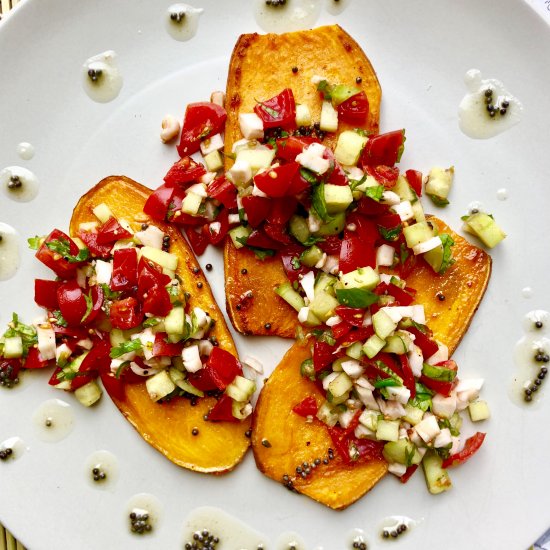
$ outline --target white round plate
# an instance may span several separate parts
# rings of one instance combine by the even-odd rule
[[[421,523],[395,543],[404,548],[525,548],[549,526],[550,450],[547,423],[550,413],[550,394],[535,408],[518,407],[509,399],[508,388],[514,372],[513,348],[523,333],[522,316],[532,309],[550,309],[548,236],[550,229],[548,171],[548,109],[550,32],[543,20],[520,0],[494,2],[435,0],[408,3],[397,0],[352,0],[341,14],[333,15],[323,8],[317,24],[338,23],[359,42],[375,67],[383,90],[382,131],[407,128],[406,151],[399,166],[427,171],[432,165],[455,166],[456,178],[449,208],[427,207],[458,230],[471,201],[481,201],[506,231],[509,237],[493,251],[493,277],[481,306],[455,357],[464,376],[484,376],[483,397],[489,401],[493,417],[481,427],[488,434],[482,450],[468,463],[452,472],[454,489],[437,497],[428,494],[421,473],[404,486],[389,475],[361,500],[341,513],[289,492],[257,471],[251,452],[234,472],[222,477],[199,475],[176,467],[145,443],[105,396],[97,407],[85,410],[71,397],[48,387],[46,373],[29,373],[15,391],[0,390],[0,441],[18,435],[29,449],[18,460],[0,464],[0,517],[31,549],[183,548],[182,530],[185,517],[199,505],[217,506],[265,534],[272,542],[284,531],[298,532],[309,548],[349,549],[348,534],[355,528],[364,529],[370,549],[386,545],[378,536],[381,519],[390,515],[406,515]],[[1,330],[16,310],[28,322],[39,312],[33,303],[33,279],[50,276],[25,246],[26,237],[48,233],[53,227],[67,228],[73,205],[87,189],[107,175],[123,174],[154,188],[177,157],[175,148],[162,145],[158,137],[162,118],[167,112],[182,117],[186,103],[208,99],[211,91],[225,87],[229,56],[239,34],[259,31],[250,2],[195,0],[195,6],[204,8],[196,36],[185,43],[174,40],[165,29],[164,17],[171,0],[112,0],[43,2],[27,0],[0,24],[0,169],[17,164],[33,171],[41,182],[38,197],[26,203],[0,198],[0,221],[15,227],[21,238],[21,263],[17,276],[0,284]],[[463,76],[468,69],[479,68],[487,78],[499,78],[526,107],[520,124],[490,140],[472,140],[458,130],[457,108],[465,92]],[[81,68],[87,57],[113,49],[124,81],[119,97],[110,103],[95,103],[82,91]],[[41,403],[56,396],[71,404],[75,418],[72,433],[57,443],[43,442],[35,433],[32,417]],[[139,540],[129,533],[124,516],[129,498],[142,491],[156,495],[162,506],[161,521],[154,534]],[[84,467],[89,454],[104,448],[118,457],[119,477],[112,491],[97,491],[85,480]],[[260,356],[269,373],[290,342],[235,336],[240,352]],[[208,274],[219,304],[224,305],[221,256],[210,250],[199,263],[213,262],[214,270]],[[36,152],[32,160],[20,160],[16,150],[20,142],[31,142]],[[508,200],[497,200],[497,190],[507,188]],[[524,298],[522,288],[531,287],[532,297]]]

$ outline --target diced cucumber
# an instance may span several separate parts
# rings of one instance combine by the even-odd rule
[[[346,355],[357,360],[360,360],[363,355],[363,343],[358,341],[353,343],[353,344],[346,348]]]
[[[338,358],[333,362],[331,366],[333,371],[336,372],[341,372],[343,371],[342,364],[344,362],[348,360],[350,360],[346,357],[341,357],[339,358]]]
[[[504,239],[507,236],[490,215],[482,212],[478,212],[471,215],[465,220],[465,228],[471,233],[477,236],[487,247],[492,248]]]
[[[310,267],[314,267],[323,257],[323,252],[318,246],[314,245],[302,252],[300,256],[300,262],[304,265]]]
[[[345,372],[341,372],[333,381],[328,384],[328,390],[334,398],[338,398],[346,394],[351,390],[353,386],[353,382],[349,376]]]
[[[446,169],[439,167],[435,167],[431,169],[427,177],[425,187],[425,192],[437,206],[444,206],[449,203],[448,198],[453,181],[454,173],[454,168],[452,165],[450,168]]]
[[[165,329],[170,342],[177,342],[184,338],[187,332],[185,324],[185,314],[183,306],[174,306],[167,315],[164,321]]]
[[[487,402],[482,400],[471,402],[468,406],[469,413],[470,417],[473,422],[481,421],[490,418],[490,411]]]
[[[338,112],[333,106],[331,102],[324,100],[322,104],[320,120],[320,130],[327,132],[336,132],[338,128]]]
[[[333,86],[330,91],[331,98],[332,104],[336,107],[351,97],[361,92],[361,90],[357,87],[340,84]]]
[[[170,377],[167,371],[163,370],[152,376],[146,379],[146,389],[152,401],[156,402],[165,397],[177,388],[176,386]]]
[[[309,307],[307,309],[307,317],[303,320],[299,318],[302,325],[309,327],[313,327],[318,326],[322,324],[321,320],[313,314]]]
[[[417,223],[403,228],[403,233],[405,237],[407,246],[411,248],[416,245],[422,243],[431,239],[434,235],[433,230],[427,222],[417,222]]]
[[[457,369],[451,369],[443,365],[432,365],[424,362],[422,369],[422,374],[431,379],[444,382],[450,382],[454,380],[457,373]]]
[[[350,186],[345,185],[324,184],[324,196],[326,204],[327,212],[331,215],[344,212],[353,201],[353,196]]]
[[[400,355],[408,353],[412,342],[411,338],[404,332],[396,332],[395,334],[387,337],[385,346],[383,349],[384,352],[390,353],[394,353]]]
[[[396,441],[391,441],[385,444],[383,450],[383,457],[390,463],[397,463],[409,466],[419,464],[422,460],[422,456],[414,444],[409,439],[400,439]]]
[[[95,380],[93,380],[78,388],[74,392],[75,396],[80,403],[86,407],[90,407],[100,399],[102,394],[102,390],[101,389]]]
[[[335,276],[322,272],[320,272],[317,277],[314,287],[314,293],[323,292],[330,294],[331,296],[335,296],[335,292],[334,287],[338,280]]]
[[[238,151],[236,161],[244,161],[249,164],[254,174],[260,170],[260,169],[267,168],[271,165],[275,155],[275,150],[266,147],[258,148],[252,149],[242,149]]]
[[[345,212],[340,212],[335,214],[334,214],[331,220],[325,223],[321,224],[318,230],[313,232],[313,236],[325,236],[336,235],[343,231],[345,226]]]
[[[242,420],[248,417],[252,412],[252,406],[249,402],[245,401],[241,402],[235,401],[233,400],[231,404],[232,406],[232,416],[238,420]]]
[[[239,249],[245,246],[241,240],[247,239],[253,230],[249,227],[245,227],[241,225],[234,228],[229,231],[229,235],[236,249]]]
[[[4,338],[4,345],[3,356],[7,359],[14,358],[18,358],[22,357],[23,353],[23,344],[21,336],[17,335],[16,336],[8,337]]]
[[[296,119],[295,119],[297,127],[306,126],[310,126],[312,122],[311,112],[308,106],[304,104],[296,104]]]
[[[225,391],[226,394],[233,399],[238,402],[247,402],[255,391],[256,387],[255,383],[251,380],[245,378],[241,376],[237,375],[231,384],[228,385]]]
[[[163,268],[173,271],[177,270],[178,262],[178,256],[174,254],[155,248],[148,246],[143,246],[140,250],[142,256],[151,260],[159,265]]]
[[[338,421],[338,412],[335,411],[332,404],[327,401],[325,401],[319,408],[316,416],[318,420],[330,427],[334,427]]]
[[[421,201],[417,200],[416,202],[412,203],[412,208],[414,216],[414,219],[418,222],[425,222],[426,220],[425,214],[422,205]]]
[[[289,224],[289,230],[292,235],[301,243],[306,243],[310,237],[310,233],[308,224],[306,219],[297,215],[291,217]]]
[[[377,336],[383,340],[386,340],[395,330],[398,324],[394,322],[385,311],[381,309],[372,316],[373,327]]]
[[[347,166],[355,166],[359,159],[361,153],[368,139],[366,136],[363,136],[354,131],[348,131],[343,132],[339,135],[337,144],[334,153],[336,160],[341,164]]]
[[[351,289],[355,288],[367,290],[373,290],[380,282],[379,274],[370,266],[365,266],[344,274],[340,277],[340,281],[344,289]]]
[[[192,395],[194,395],[198,397],[203,397],[204,393],[200,390],[191,384],[188,380],[184,379],[182,379],[175,383],[180,389]]]
[[[116,328],[112,328],[109,335],[111,347],[116,347],[120,345],[126,341],[127,339],[124,334],[124,332],[120,329]]]
[[[206,155],[204,159],[207,170],[211,172],[216,172],[222,168],[223,168],[223,159],[221,154],[218,150],[214,150]]]
[[[428,263],[435,273],[439,273],[442,267],[444,258],[444,248],[442,243],[440,245],[424,253],[423,256],[424,260]]]
[[[438,494],[448,490],[453,486],[449,475],[446,469],[442,468],[442,459],[434,450],[428,450],[425,455],[422,461],[423,468],[428,489],[431,494]]]
[[[203,197],[197,194],[192,192],[188,192],[184,198],[182,202],[181,210],[185,213],[193,216],[197,214],[203,201]]]
[[[415,407],[409,404],[408,403],[405,407],[406,414],[403,416],[403,420],[410,423],[412,425],[416,425],[422,420],[424,413],[422,409]]]
[[[370,430],[376,432],[380,415],[377,411],[370,410],[366,408],[361,414],[359,418],[359,422],[364,426]]]
[[[379,300],[379,296],[371,291],[369,290],[358,288],[352,288],[346,289],[336,288],[336,297],[340,304],[353,308],[366,308]]]
[[[388,420],[380,419],[377,424],[376,433],[376,439],[380,441],[397,441],[399,437],[399,420]]]
[[[375,334],[373,334],[364,344],[362,347],[363,351],[368,358],[371,359],[379,353],[387,342]]]
[[[407,180],[403,175],[399,175],[396,182],[395,186],[390,189],[400,197],[402,201],[408,201],[412,204],[419,201],[415,191],[413,189],[409,184]]]
[[[304,299],[302,297],[292,286],[288,281],[275,288],[275,292],[297,311],[299,312],[305,305]]]
[[[92,213],[98,218],[100,222],[105,223],[112,217],[114,218],[113,214],[109,207],[105,203],[101,203],[92,209]]]
[[[335,314],[335,309],[340,303],[332,296],[326,292],[315,292],[314,299],[310,302],[309,307],[312,313],[323,322],[327,321],[331,317]]]

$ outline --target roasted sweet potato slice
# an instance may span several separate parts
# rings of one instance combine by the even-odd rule
[[[307,379],[300,376],[300,366],[303,360],[312,356],[309,347],[295,343],[272,374],[262,390],[254,413],[252,445],[257,466],[264,474],[278,482],[285,483],[282,476],[289,475],[297,492],[302,493],[334,509],[343,509],[354,502],[373,487],[386,474],[387,466],[384,460],[373,460],[369,462],[359,462],[354,466],[347,466],[338,456],[327,465],[320,464],[305,480],[295,474],[295,467],[325,455],[332,442],[326,427],[319,422],[307,423],[303,418],[292,412],[292,408],[310,394],[316,397],[319,405],[324,399],[324,395]],[[435,338],[446,344],[452,354],[465,334],[486,289],[491,271],[491,257],[482,250],[470,244],[438,219],[431,217],[430,221],[438,226],[440,232],[449,233],[455,242],[454,255],[456,262],[443,276],[435,275],[430,267],[421,262],[407,281],[409,285],[417,290],[416,302],[424,305],[428,324],[432,328]],[[439,294],[446,298],[441,300]]]
[[[229,70],[226,94],[227,120],[225,138],[225,153],[230,154],[235,141],[241,139],[238,117],[240,112],[252,112],[257,100],[269,99],[288,86],[292,89],[297,103],[307,104],[312,112],[312,119],[317,122],[320,117],[321,101],[311,79],[314,75],[321,75],[331,82],[355,85],[367,94],[369,102],[370,115],[364,129],[374,133],[378,133],[381,90],[375,72],[368,59],[355,41],[339,25],[321,27],[310,31],[301,31],[283,34],[247,34],[240,37],[234,49]],[[260,261],[248,250],[243,249],[237,250],[228,238],[224,252],[227,311],[234,326],[240,333],[258,335],[276,335],[288,338],[294,337],[296,325],[294,310],[272,292],[273,288],[287,279],[277,257]],[[334,148],[338,134],[326,136],[325,145]],[[252,298],[242,303],[243,293],[252,290]],[[350,125],[340,124],[339,132],[350,129]],[[226,170],[233,162],[226,156]],[[241,274],[242,268],[248,269],[248,277]],[[295,74],[292,70],[293,66],[299,68]]]
[[[205,421],[203,417],[215,403],[215,398],[204,397],[193,407],[187,399],[178,399],[162,404],[153,403],[146,392],[145,383],[126,385],[125,400],[113,399],[120,411],[146,441],[177,465],[196,471],[221,474],[230,470],[242,459],[249,445],[249,440],[245,435],[251,421],[214,423]],[[208,312],[216,322],[211,334],[218,339],[220,347],[236,355],[236,349],[223,315],[216,304],[208,284],[202,272],[194,273],[192,269],[199,266],[187,243],[179,232],[168,224],[152,220],[143,213],[143,205],[152,191],[124,176],[112,176],[101,181],[80,199],[73,212],[70,225],[71,235],[77,235],[81,223],[95,221],[92,209],[100,203],[107,204],[115,216],[127,220],[136,230],[144,223],[152,223],[170,236],[170,251],[179,255],[178,274],[181,278],[184,287],[191,295],[189,302],[192,308],[197,306]],[[199,429],[198,435],[191,435],[194,427]],[[202,287],[198,289],[198,283],[202,283]]]

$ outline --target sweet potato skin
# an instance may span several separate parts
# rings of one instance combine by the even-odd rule
[[[320,120],[321,100],[311,79],[315,74],[326,78],[329,82],[353,85],[364,91],[369,100],[369,117],[363,128],[371,133],[378,133],[381,95],[381,89],[374,70],[368,59],[353,38],[337,25],[318,27],[310,31],[301,31],[283,34],[245,34],[240,37],[233,51],[228,76],[226,98],[227,121],[225,137],[226,169],[231,166],[232,160],[226,155],[231,154],[233,143],[241,138],[238,116],[240,112],[252,112],[257,100],[266,100],[288,87],[292,89],[296,102],[309,105],[314,122]],[[224,255],[227,311],[234,328],[245,335],[275,335],[287,338],[294,337],[297,324],[294,310],[272,292],[272,288],[287,280],[280,261],[277,257],[258,261],[249,250],[235,248],[228,238],[225,244]],[[339,133],[354,126],[341,123],[336,134],[327,135],[323,143],[334,149]],[[253,297],[245,306],[241,303],[242,293],[252,289]],[[241,275],[241,268],[248,269],[248,278]],[[293,66],[299,68],[295,74],[292,70]],[[357,83],[357,76],[362,80]]]
[[[203,417],[215,403],[215,398],[202,398],[193,407],[188,399],[176,399],[164,404],[151,402],[144,383],[126,385],[126,395],[124,400],[112,399],[120,411],[146,441],[177,465],[196,471],[219,474],[229,471],[241,460],[249,446],[249,439],[244,435],[250,426],[250,420],[233,423],[216,423],[204,421]],[[70,224],[70,234],[76,237],[80,224],[84,222],[97,221],[91,210],[100,203],[106,203],[117,218],[126,219],[136,231],[144,223],[152,223],[170,236],[170,251],[180,256],[177,273],[181,278],[183,286],[191,295],[189,301],[190,307],[201,307],[216,321],[211,334],[218,340],[220,347],[236,355],[236,349],[223,315],[217,306],[207,281],[202,272],[194,273],[192,268],[199,267],[194,255],[179,231],[169,225],[149,218],[142,210],[151,190],[124,176],[112,176],[102,180],[82,197],[74,209]],[[196,437],[192,435],[192,428],[198,428],[199,433]],[[202,283],[202,288],[198,288],[198,283]]]
[[[311,382],[300,375],[300,364],[311,355],[310,347],[295,343],[274,371],[262,390],[254,413],[252,443],[255,460],[259,470],[272,479],[281,482],[284,474],[294,475],[296,466],[318,456],[324,457],[332,442],[326,428],[318,422],[308,423],[301,417],[292,412],[292,407],[310,395],[314,395],[320,405],[325,397]],[[431,216],[430,221],[442,232],[449,233],[455,242],[454,255],[456,261],[443,276],[436,275],[428,265],[421,260],[407,280],[408,286],[417,289],[416,302],[424,305],[428,324],[433,331],[434,337],[447,345],[451,355],[466,332],[486,289],[491,272],[491,258],[486,252],[470,244],[441,221]],[[342,509],[350,505],[371,489],[386,474],[387,464],[382,459],[347,467],[339,457],[327,466],[320,466],[307,480],[295,479],[294,489],[334,509]],[[266,448],[262,443],[266,438],[271,446]],[[439,299],[439,294],[445,296],[444,300]]]

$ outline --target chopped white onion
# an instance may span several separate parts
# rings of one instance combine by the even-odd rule
[[[435,236],[427,240],[412,247],[413,253],[415,255],[422,254],[436,248],[442,244],[442,242],[439,236]]]

